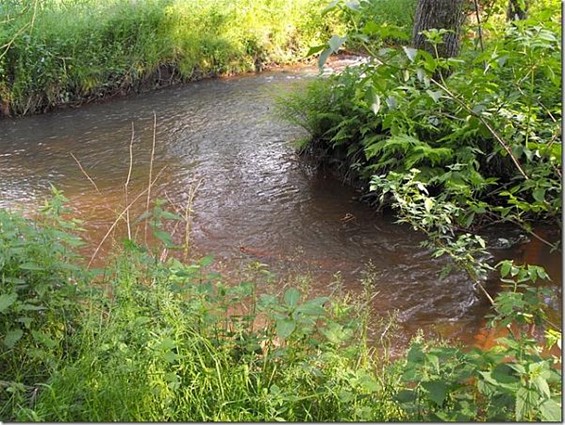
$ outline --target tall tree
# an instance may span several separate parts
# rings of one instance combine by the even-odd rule
[[[445,58],[457,56],[460,49],[460,31],[464,18],[463,6],[466,0],[418,0],[413,31],[412,43],[413,47],[426,50],[432,54],[436,54],[433,48],[426,40],[426,37],[420,33],[425,30],[436,29],[445,29],[449,31],[443,37],[443,43],[437,47],[439,56]]]

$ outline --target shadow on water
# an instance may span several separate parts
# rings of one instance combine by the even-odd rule
[[[311,275],[313,293],[328,293],[338,273],[345,289],[360,293],[363,273],[370,263],[373,289],[378,293],[373,300],[373,310],[377,317],[397,310],[400,327],[399,340],[406,341],[420,326],[442,336],[457,337],[471,344],[482,325],[489,305],[476,295],[464,274],[456,273],[442,280],[438,276],[446,261],[432,258],[421,246],[422,236],[382,215],[356,200],[358,193],[336,180],[317,172],[296,156],[291,142],[305,135],[302,130],[277,120],[273,112],[275,96],[301,87],[317,71],[300,69],[205,81],[111,102],[17,120],[0,121],[0,206],[31,210],[47,196],[50,183],[62,190],[87,227],[86,239],[96,245],[124,206],[124,186],[130,162],[129,147],[133,139],[133,169],[129,192],[139,194],[147,185],[153,135],[153,113],[157,121],[154,171],[162,173],[154,188],[155,194],[184,207],[192,187],[201,182],[194,202],[194,225],[191,239],[197,254],[213,252],[218,260],[235,267],[243,262],[261,261],[281,276],[298,273]],[[519,244],[510,249],[493,249],[493,261],[505,258],[532,261],[548,267],[557,299],[561,299],[562,270],[559,253],[549,253],[545,247],[530,242]],[[498,228],[486,237],[493,240],[518,238],[516,230]],[[97,190],[86,178],[71,153],[96,184]],[[554,308],[556,316],[561,317],[561,301]],[[143,211],[142,201],[132,216]]]

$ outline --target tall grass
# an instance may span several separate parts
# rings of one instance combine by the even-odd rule
[[[365,278],[365,292],[356,299],[341,293],[333,297],[308,298],[294,286],[303,285],[305,280],[282,282],[280,291],[273,294],[263,292],[267,277],[261,268],[249,269],[239,284],[227,284],[213,268],[211,256],[185,264],[173,258],[162,260],[152,249],[129,240],[108,259],[108,264],[95,275],[87,273],[72,253],[78,241],[72,234],[74,224],[61,218],[61,194],[57,193],[37,224],[0,210],[0,384],[0,419],[10,421],[156,421],[322,421],[383,421],[437,420],[560,420],[561,374],[553,368],[561,358],[544,356],[535,340],[506,339],[489,351],[472,350],[467,352],[452,346],[431,344],[417,338],[406,355],[392,361],[386,352],[387,340],[393,336],[394,322],[383,321],[378,343],[386,349],[373,350],[368,342],[368,305],[373,297],[369,273]]]
[[[131,91],[149,89],[177,82],[209,76],[261,69],[265,64],[294,62],[304,57],[309,46],[325,41],[331,31],[331,25],[322,22],[320,11],[325,1],[319,0],[266,1],[236,0],[153,0],[141,1],[119,0],[78,0],[70,1],[42,0],[24,0],[4,3],[0,8],[0,101],[4,114],[20,115],[41,112],[61,104],[74,104]]]

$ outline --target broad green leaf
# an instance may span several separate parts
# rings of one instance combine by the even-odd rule
[[[286,318],[276,320],[276,333],[279,338],[285,339],[289,337],[296,328],[296,323],[293,319]]]
[[[404,46],[403,45],[403,49],[410,62],[414,62],[416,56],[418,52],[418,50],[416,49]]]
[[[4,312],[6,310],[16,301],[18,296],[16,292],[12,292],[12,293],[0,295],[0,313]]]
[[[7,333],[4,339],[4,343],[6,347],[10,349],[14,347],[17,342],[21,339],[23,335],[23,331],[21,329],[17,328],[12,330]]]
[[[552,395],[551,394],[548,384],[545,378],[541,376],[537,376],[537,377],[533,379],[532,383],[536,388],[544,397],[548,398]]]
[[[322,51],[328,46],[324,44],[325,45],[320,45],[311,47],[308,51],[306,55],[306,57],[309,57]]]
[[[536,188],[532,193],[533,196],[536,201],[540,202],[544,202],[545,200],[545,189],[540,188]]]
[[[336,53],[345,41],[347,39],[344,37],[340,37],[336,35],[333,35],[328,42],[328,44],[332,52],[332,53]]]
[[[169,232],[159,230],[155,230],[153,233],[155,237],[161,241],[165,246],[170,247],[174,245],[174,243],[171,236]]]
[[[426,198],[424,202],[424,205],[427,212],[430,212],[432,208],[434,203],[432,199],[430,198]]]
[[[539,408],[543,421],[556,422],[563,422],[562,413],[562,408],[561,404],[557,402],[552,399],[548,399],[541,404]]]
[[[422,382],[422,386],[428,391],[430,399],[440,406],[442,405],[446,397],[448,388],[444,382],[440,381],[431,381],[429,382]]]
[[[503,278],[507,276],[509,273],[511,269],[512,263],[509,261],[503,261],[501,264],[500,274]]]
[[[537,406],[540,398],[538,393],[531,389],[521,387],[516,392],[515,419],[517,421],[521,421],[525,419],[528,414],[534,410]]]
[[[290,307],[295,307],[297,304],[300,297],[300,292],[295,288],[290,288],[285,291],[283,298],[286,305]]]
[[[209,255],[200,259],[199,262],[200,266],[204,267],[208,266],[212,264],[214,260],[214,257],[210,255]]]
[[[331,54],[332,52],[331,48],[326,48],[320,55],[318,61],[318,66],[320,70],[324,67],[325,63]]]

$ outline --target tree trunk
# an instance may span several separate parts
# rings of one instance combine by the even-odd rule
[[[520,20],[526,19],[527,15],[527,10],[528,6],[526,0],[509,0],[508,4],[507,13],[507,21]]]
[[[413,35],[413,47],[425,50],[435,56],[436,52],[432,44],[426,41],[426,37],[420,33],[421,31],[433,29],[447,29],[449,32],[443,36],[443,42],[437,46],[437,56],[446,58],[458,56],[460,48],[460,30],[464,19],[463,6],[466,0],[419,0],[417,5]]]

